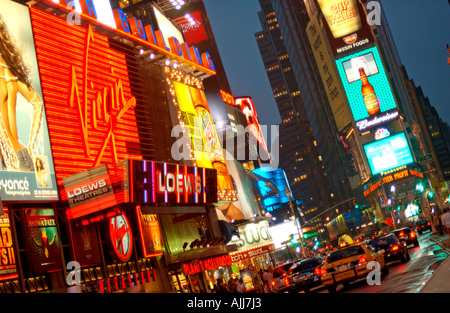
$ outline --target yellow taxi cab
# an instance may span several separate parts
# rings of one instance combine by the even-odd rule
[[[323,285],[325,285],[330,293],[336,291],[336,287],[340,284],[347,284],[351,282],[365,278],[374,270],[374,266],[368,266],[369,262],[375,261],[379,263],[381,274],[386,275],[389,271],[383,255],[372,251],[367,247],[365,243],[354,243],[356,244],[345,245],[332,252],[328,255],[322,268],[321,269],[321,278]]]

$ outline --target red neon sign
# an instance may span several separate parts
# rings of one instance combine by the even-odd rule
[[[90,25],[86,28],[74,25],[68,25],[65,20],[34,8],[30,8],[39,69],[50,137],[58,185],[63,186],[63,179],[74,174],[82,172],[102,164],[107,164],[113,184],[116,178],[118,163],[125,159],[142,159],[139,136],[134,109],[137,105],[136,98],[132,95],[128,76],[127,55],[112,49],[108,38],[93,32]]]

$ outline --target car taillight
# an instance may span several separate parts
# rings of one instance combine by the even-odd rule
[[[314,270],[314,275],[320,275],[321,273],[321,269],[318,267],[317,266]]]
[[[287,287],[290,283],[289,279],[287,276],[284,280],[284,283]]]
[[[416,236],[414,231],[411,231],[409,236],[411,237],[409,238],[415,238]]]
[[[281,275],[284,277],[288,276],[287,275],[287,272],[285,272]]]
[[[276,283],[273,279],[270,284],[274,287],[275,287]]]
[[[404,231],[401,231],[399,234],[400,238],[402,236],[404,236]]]
[[[366,257],[365,256],[361,256],[358,260],[359,265],[360,264],[368,262],[367,261]]]
[[[398,248],[400,248],[398,244],[395,245],[390,248],[390,251],[396,251],[400,249]]]

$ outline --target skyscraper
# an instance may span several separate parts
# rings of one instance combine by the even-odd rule
[[[306,212],[313,211],[312,217],[336,204],[352,197],[352,193],[346,175],[356,173],[351,165],[346,169],[344,162],[346,158],[343,145],[339,141],[339,137],[333,120],[322,84],[318,79],[318,73],[305,30],[307,24],[309,20],[304,4],[295,1],[295,5],[289,1],[280,1],[260,0],[261,11],[259,16],[263,30],[255,35],[282,120],[282,124],[280,128],[281,165],[285,170],[290,180],[292,189],[296,198],[304,202],[306,208]]]

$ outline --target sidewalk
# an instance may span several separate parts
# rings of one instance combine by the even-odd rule
[[[421,289],[420,293],[450,293],[450,256],[446,258],[446,259],[436,271],[430,279],[422,289]],[[437,244],[450,253],[450,238],[447,236],[443,237],[433,239]]]

